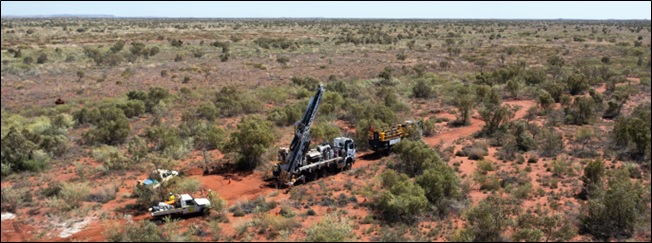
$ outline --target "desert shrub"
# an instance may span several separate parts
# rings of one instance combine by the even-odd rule
[[[60,198],[66,203],[67,209],[71,209],[80,207],[83,201],[87,199],[90,194],[90,187],[85,183],[71,183],[63,182],[61,185],[61,190],[59,194]]]
[[[120,188],[113,184],[102,187],[98,192],[90,194],[86,199],[86,201],[95,202],[105,203],[112,200],[116,198],[116,194],[119,189]]]
[[[319,109],[319,114],[325,115],[329,115],[335,113],[336,113],[340,110],[345,103],[345,102],[341,95],[337,93],[333,92],[326,92],[323,97],[320,105],[318,109]]]
[[[491,174],[493,175],[487,175],[483,174],[482,169],[479,168],[474,172],[473,177],[473,181],[478,184],[480,185],[480,190],[484,190],[493,191],[500,189],[501,185],[500,180],[497,175]]]
[[[622,148],[635,159],[646,160],[650,160],[651,141],[650,132],[651,127],[650,108],[650,102],[638,105],[631,114],[630,116],[620,117],[615,122],[612,133],[612,139],[614,144],[618,147]]]
[[[389,167],[401,173],[404,173],[411,177],[414,177],[419,175],[429,168],[433,167],[435,163],[442,163],[439,154],[422,141],[400,140],[402,141],[392,147],[393,151],[398,155],[400,161],[390,164]]]
[[[94,128],[92,128],[83,134],[84,142],[92,144],[97,144],[101,143],[111,145],[122,144],[130,132],[129,122],[123,111],[118,108],[112,107],[107,108],[103,108],[99,110],[99,120]]]
[[[509,225],[509,217],[514,211],[513,206],[509,205],[509,202],[497,196],[491,195],[483,200],[475,207],[469,210],[465,215],[468,223],[467,229],[472,237],[473,241],[503,241],[503,237],[502,234]]]
[[[565,122],[568,124],[580,125],[591,124],[594,116],[595,104],[593,97],[581,97],[577,97],[569,108],[569,110],[566,114],[566,118]]]
[[[425,137],[429,137],[435,135],[435,123],[433,120],[437,119],[433,117],[432,119],[429,119],[422,122],[423,126],[423,134]]]
[[[159,228],[156,224],[147,220],[143,220],[139,222],[129,222],[126,224],[122,224],[114,223],[116,224],[107,225],[103,228],[105,229],[103,234],[109,242],[160,242],[169,240],[164,235],[163,229]]]
[[[561,156],[551,162],[550,163],[551,170],[553,174],[553,176],[558,177],[563,177],[568,175],[572,175],[573,171],[572,167],[570,165],[569,161],[565,160],[567,159]]]
[[[352,239],[354,235],[352,231],[352,227],[347,218],[345,217],[340,217],[334,214],[328,214],[316,224],[306,230],[306,236],[305,241],[310,242],[343,242]]]
[[[387,189],[383,192],[376,202],[375,207],[380,211],[387,222],[394,222],[398,220],[406,222],[414,222],[413,219],[418,216],[426,210],[428,206],[428,200],[425,195],[425,191],[417,184],[409,180],[408,177],[403,174],[397,175],[394,173],[388,172],[390,173],[383,173],[383,179],[381,176],[382,183]]]
[[[481,160],[485,157],[484,156],[488,155],[488,149],[487,144],[486,144],[482,142],[474,142],[473,144],[464,146],[461,150],[456,153],[457,156],[468,156],[469,159],[474,160]]]
[[[196,149],[204,149],[208,150],[217,149],[223,149],[226,141],[226,134],[224,130],[215,124],[214,126],[209,127],[205,130],[195,136],[194,144]]]
[[[426,80],[420,79],[420,81],[419,79],[413,88],[412,87],[412,92],[415,98],[429,98],[434,96],[433,88]]]
[[[319,84],[320,84],[320,80],[317,79],[313,77],[308,76],[306,77],[300,77],[292,76],[291,80],[293,84],[298,86],[303,87],[309,91],[317,90],[316,89]]]
[[[261,47],[262,48],[267,49],[276,48],[283,49],[287,49],[294,45],[295,44],[291,41],[285,38],[273,38],[261,37],[254,40],[254,43]]]
[[[531,132],[527,128],[527,124],[523,121],[513,121],[509,123],[509,127],[508,129],[510,133],[514,136],[515,140],[514,139],[515,144],[519,151],[527,152],[528,151],[533,150],[537,148],[537,144]]]
[[[29,56],[23,58],[23,63],[28,65],[32,63],[33,63],[33,58]]]
[[[543,127],[543,129],[539,132],[538,137],[538,153],[543,156],[549,157],[553,157],[557,155],[563,151],[564,144],[562,134],[554,129],[550,127]]]
[[[28,202],[31,200],[30,189],[25,187],[21,188],[13,187],[3,187],[1,190],[1,208],[2,212],[12,212],[14,213]]]
[[[605,193],[593,193],[597,196],[590,199],[581,219],[584,228],[597,237],[604,240],[613,237],[619,238],[624,237],[628,238],[632,236],[635,228],[642,218],[646,211],[646,207],[650,200],[649,196],[645,198],[645,190],[642,185],[638,182],[630,180],[628,170],[621,170],[609,179],[609,186]],[[599,187],[598,190],[605,190]]]
[[[531,242],[542,241],[543,238],[547,241],[568,241],[576,235],[574,228],[571,221],[563,215],[559,214],[541,216],[529,213],[519,215],[516,221],[515,232],[511,235],[512,240],[520,242],[523,241]]]
[[[438,206],[439,213],[447,212],[445,207],[449,205],[442,205],[441,202],[447,199],[457,199],[462,196],[462,192],[459,178],[458,178],[452,168],[443,163],[435,163],[434,167],[427,170],[421,175],[416,178],[416,181],[424,190],[426,198],[432,203]]]
[[[475,97],[471,90],[471,87],[468,85],[463,85],[458,88],[455,96],[453,102],[454,106],[458,108],[458,116],[457,120],[452,124],[456,125],[469,125],[471,121],[471,110],[475,105]]]
[[[274,122],[278,126],[288,126],[293,124],[300,120],[302,115],[301,107],[302,103],[300,102],[295,104],[286,105],[282,107],[276,107],[269,111],[267,115],[267,120]]]
[[[273,135],[270,122],[269,122],[258,117],[243,117],[237,127],[239,129],[231,134],[230,140],[226,146],[226,150],[239,153],[240,157],[236,164],[239,169],[244,170],[253,170],[261,161],[261,156],[274,141],[274,135]]]
[[[103,146],[92,150],[92,154],[94,159],[102,162],[104,167],[110,170],[121,170],[129,168],[129,161],[119,149],[112,146],[107,146],[105,145]]]
[[[151,87],[148,93],[141,91],[131,91],[127,93],[128,99],[131,100],[141,100],[145,105],[145,111],[151,113],[153,112],[155,106],[159,105],[161,101],[170,97],[169,91],[159,87]]]
[[[262,213],[267,212],[277,207],[277,203],[275,201],[271,201],[267,202],[263,196],[259,196],[254,200],[248,200],[236,203],[236,204],[229,208],[229,212],[233,212],[234,216],[240,212],[244,214],[257,213]]]
[[[171,190],[173,193],[177,192],[181,192],[191,194],[199,191],[201,186],[201,182],[198,179],[194,178],[182,178],[176,182]]]
[[[37,64],[42,64],[46,62],[47,60],[48,62],[48,58],[47,54],[43,53],[41,53],[37,58]]]
[[[313,125],[310,132],[311,133],[311,137],[313,140],[320,141],[332,141],[335,137],[339,137],[340,135],[339,127],[336,125],[332,123],[318,122],[320,123],[313,124]]]
[[[479,111],[480,114],[485,122],[485,126],[483,128],[482,133],[487,135],[491,135],[503,126],[508,123],[510,119],[514,117],[514,113],[510,106],[502,105],[484,105]]]
[[[204,103],[199,106],[196,110],[195,115],[196,113],[197,118],[205,119],[209,121],[214,121],[214,120],[220,112],[217,109],[214,105],[215,104],[208,103]]]
[[[213,210],[219,213],[223,212],[226,208],[227,202],[225,199],[221,198],[217,192],[213,191],[209,191],[207,197],[211,203],[212,209]]]
[[[121,109],[124,113],[127,118],[131,118],[137,116],[139,116],[145,112],[145,103],[140,100],[128,100],[128,101],[118,104],[117,103],[117,107]]]
[[[492,165],[491,161],[485,160],[479,160],[477,163],[477,167],[479,171],[483,174],[485,174],[490,171],[493,171],[494,169]]]
[[[279,63],[283,65],[288,65],[286,64],[290,61],[289,57],[285,56],[278,56],[276,60]]]
[[[179,135],[179,130],[175,128],[155,126],[154,127],[150,127],[145,130],[144,134],[148,144],[151,144],[154,151],[163,151],[168,148],[178,147],[184,145]]]
[[[571,95],[575,95],[580,94],[587,91],[589,89],[589,85],[588,81],[584,75],[582,74],[577,74],[577,73],[569,76],[566,80],[567,89],[568,89]]]
[[[137,163],[143,161],[147,155],[148,153],[148,149],[147,145],[143,139],[138,136],[135,136],[134,138],[130,140],[127,146],[127,152],[132,163]]]
[[[135,186],[132,196],[136,198],[136,204],[142,208],[146,210],[147,208],[157,204],[163,197],[162,192],[150,186]]]
[[[587,195],[585,197],[591,196],[593,192],[602,187],[602,181],[605,175],[605,166],[603,161],[599,158],[589,162],[585,167],[583,171],[583,175],[581,178],[584,186],[581,194]]]
[[[37,150],[37,145],[23,136],[23,133],[18,132],[15,127],[11,127],[8,133],[2,139],[1,147],[2,155],[1,155],[3,167],[3,175],[6,175],[14,171],[23,171],[27,170],[32,171],[39,171],[45,168],[49,159],[43,151]]]
[[[224,87],[216,94],[214,102],[216,107],[220,112],[220,114],[228,117],[237,115],[242,114],[247,114],[257,112],[263,109],[263,103],[250,96],[243,94],[244,93],[231,86]]]

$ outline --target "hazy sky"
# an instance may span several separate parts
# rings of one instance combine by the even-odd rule
[[[139,1],[117,2],[75,2],[57,1],[39,2],[35,1],[27,2],[1,1],[1,15],[103,14],[112,15],[119,17],[177,17],[252,18],[281,18],[285,17],[300,18],[320,17],[327,18],[467,18],[482,19],[486,18],[507,19],[622,19],[651,19],[651,1],[627,2],[570,2],[566,1],[554,2],[196,2],[192,1],[162,2],[145,2]]]

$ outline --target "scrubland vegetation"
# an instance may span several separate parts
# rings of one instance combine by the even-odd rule
[[[329,241],[559,241],[650,240],[650,21],[512,20],[373,20],[139,19],[56,19],[2,19],[2,211],[17,214],[17,221],[33,226],[31,238],[3,232],[3,236],[21,240],[54,239],[48,221],[93,216],[101,227],[87,229],[86,237],[73,240],[144,241],[272,240]],[[263,187],[234,192],[224,189],[233,184],[264,183],[279,146],[289,146],[297,122],[319,83],[324,83],[326,91],[311,131],[313,145],[341,136],[355,138],[358,161],[351,171],[291,188],[287,194],[263,195],[271,189]],[[208,195],[214,207],[209,215],[184,221],[168,218],[161,226],[147,220],[146,208],[158,203],[167,192]],[[367,132],[407,120],[420,120],[424,124],[422,137],[412,137],[394,146],[392,155],[376,159],[368,151]],[[158,167],[182,171],[182,176],[162,184],[161,189],[132,187],[139,180]],[[216,176],[223,176],[229,183],[216,185]],[[191,168],[200,168],[201,173],[191,174]],[[65,103],[54,105],[58,97]]]

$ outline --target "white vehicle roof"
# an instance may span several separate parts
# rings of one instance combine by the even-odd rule
[[[180,196],[181,200],[185,201],[194,199],[188,194],[181,194]]]

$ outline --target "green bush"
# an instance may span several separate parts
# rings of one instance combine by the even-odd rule
[[[203,131],[194,137],[195,138],[194,143],[196,149],[204,149],[208,150],[217,149],[223,149],[226,141],[226,134],[224,130],[215,124],[214,126],[208,127],[207,130]]]
[[[212,104],[208,103],[203,103],[205,104],[202,104],[197,108],[196,113],[197,117],[200,118],[205,119],[209,121],[213,122],[219,113],[219,112],[216,107]]]
[[[165,232],[154,223],[148,220],[143,220],[139,222],[130,222],[126,224],[119,224],[117,223],[104,226],[104,232],[103,234],[109,242],[155,242],[170,241],[169,237],[165,237],[164,234],[175,235],[180,235],[178,234],[170,234],[170,232]]]
[[[34,153],[37,151],[37,145],[25,138],[22,133],[18,132],[15,127],[11,127],[8,133],[2,138],[1,149],[2,153],[1,157],[3,166],[3,175],[7,175],[14,171],[23,171],[27,170],[38,171],[44,169],[49,159],[42,151]]]
[[[466,214],[467,223],[468,223],[467,230],[469,230],[470,235],[474,241],[482,241],[489,242],[504,241],[502,234],[509,225],[509,217],[514,211],[513,207],[505,200],[497,196],[491,195],[484,200],[483,200],[475,207],[469,210]]]
[[[148,153],[148,149],[147,145],[143,139],[138,136],[133,137],[127,146],[127,151],[129,155],[129,157],[132,163],[137,163],[143,161],[146,157]]]
[[[174,193],[185,193],[192,194],[199,191],[201,186],[201,182],[198,179],[194,178],[180,178],[174,185],[172,189],[169,189]]]
[[[375,206],[383,215],[388,222],[392,222],[398,220],[406,222],[414,222],[413,219],[427,210],[428,204],[428,200],[425,195],[425,191],[417,184],[411,181],[403,174],[398,175],[391,173],[384,173],[383,184],[387,189],[383,191],[379,199],[376,201]]]
[[[412,92],[415,98],[430,98],[434,96],[433,87],[429,84],[425,81],[427,80],[420,79],[420,81],[419,79],[413,88],[412,87]]]
[[[595,115],[594,112],[596,105],[592,97],[587,97],[581,96],[576,98],[566,113],[566,123],[569,124],[580,125],[591,124]]]
[[[567,88],[569,91],[571,95],[577,95],[587,91],[589,88],[589,84],[587,79],[586,78],[583,74],[572,74],[567,78],[566,82]]]
[[[129,161],[123,154],[120,150],[112,146],[107,146],[105,145],[101,147],[92,150],[93,158],[103,163],[104,167],[110,170],[121,170],[129,168]]]
[[[124,113],[127,118],[131,118],[134,117],[139,116],[145,112],[145,103],[140,100],[128,100],[128,101],[118,104],[117,107],[121,109]]]
[[[619,238],[624,237],[628,238],[632,236],[637,226],[645,213],[650,200],[649,195],[645,197],[645,190],[639,182],[631,181],[627,170],[621,170],[609,179],[609,188],[604,193],[594,193],[595,196],[590,199],[581,219],[584,228],[592,234],[600,239],[605,240],[611,237],[615,237]],[[604,190],[601,187],[596,190]]]
[[[116,194],[119,189],[117,186],[112,184],[113,185],[108,185],[104,187],[100,188],[101,189],[97,192],[89,195],[86,200],[92,202],[96,202],[105,203],[112,200],[116,198]]]
[[[389,165],[389,167],[395,169],[397,172],[404,173],[411,177],[418,176],[426,170],[433,167],[435,163],[443,163],[440,158],[437,152],[422,141],[418,141],[414,142],[409,140],[400,140],[402,141],[392,147],[393,151],[397,154],[400,160]]]
[[[447,198],[451,198],[455,199],[461,197],[462,193],[459,179],[452,168],[443,163],[435,163],[434,167],[427,170],[421,175],[416,178],[416,181],[424,190],[426,198],[433,204],[437,204],[441,201]],[[439,210],[443,212],[443,209]]]
[[[3,187],[1,190],[1,208],[2,212],[12,212],[14,213],[23,206],[31,201],[31,193],[29,188],[19,188],[15,187]]]
[[[243,93],[232,86],[223,87],[216,95],[214,102],[217,109],[219,110],[220,114],[229,117],[241,114],[247,114],[257,112],[263,109],[263,104],[259,101],[252,97]]]
[[[426,137],[434,136],[435,134],[435,123],[433,120],[437,119],[434,116],[433,118],[426,120],[422,122],[423,126],[423,135]]]
[[[274,141],[274,136],[272,132],[272,126],[269,122],[258,117],[243,117],[237,126],[238,130],[232,133],[225,150],[239,153],[240,157],[236,165],[240,170],[252,170],[260,164],[261,160],[261,155],[271,146]]]
[[[293,76],[291,79],[292,83],[300,87],[303,87],[309,91],[315,91],[320,83],[322,83],[317,79],[313,77],[308,76],[306,77],[299,77]]]
[[[516,222],[515,232],[511,235],[512,240],[519,242],[524,241],[531,242],[542,241],[542,239],[555,242],[568,241],[576,235],[572,222],[561,214],[547,215],[541,216],[529,213],[519,215]]]
[[[338,126],[332,123],[318,122],[320,123],[313,124],[313,125],[310,132],[311,134],[311,138],[316,141],[333,141],[334,138],[340,136],[340,131]]]
[[[564,142],[563,141],[563,137],[561,133],[550,127],[543,127],[543,129],[539,132],[538,137],[538,153],[543,156],[550,157],[554,157],[563,151]]]
[[[63,200],[67,206],[67,209],[79,208],[82,204],[82,202],[86,200],[90,194],[90,187],[85,183],[71,183],[63,182],[61,185],[61,190],[59,193],[59,195]]]
[[[620,117],[615,122],[612,133],[613,135],[613,142],[616,147],[622,148],[635,159],[650,161],[651,140],[650,131],[651,127],[650,108],[650,103],[648,102],[638,105],[633,111],[630,116]]]
[[[114,107],[110,107],[108,108],[103,108],[99,110],[99,120],[94,128],[92,128],[83,134],[84,140],[86,143],[95,144],[104,143],[102,144],[112,145],[121,144],[125,141],[131,130],[128,120],[122,110]]]
[[[354,238],[353,230],[351,225],[346,217],[341,217],[334,214],[328,214],[316,224],[306,230],[306,237],[304,241],[309,242],[342,242],[350,240]]]
[[[302,102],[298,102],[300,103],[288,105],[281,107],[276,107],[269,111],[267,115],[267,120],[274,122],[278,126],[287,126],[292,125],[300,120],[302,115],[302,108],[304,107]]]

